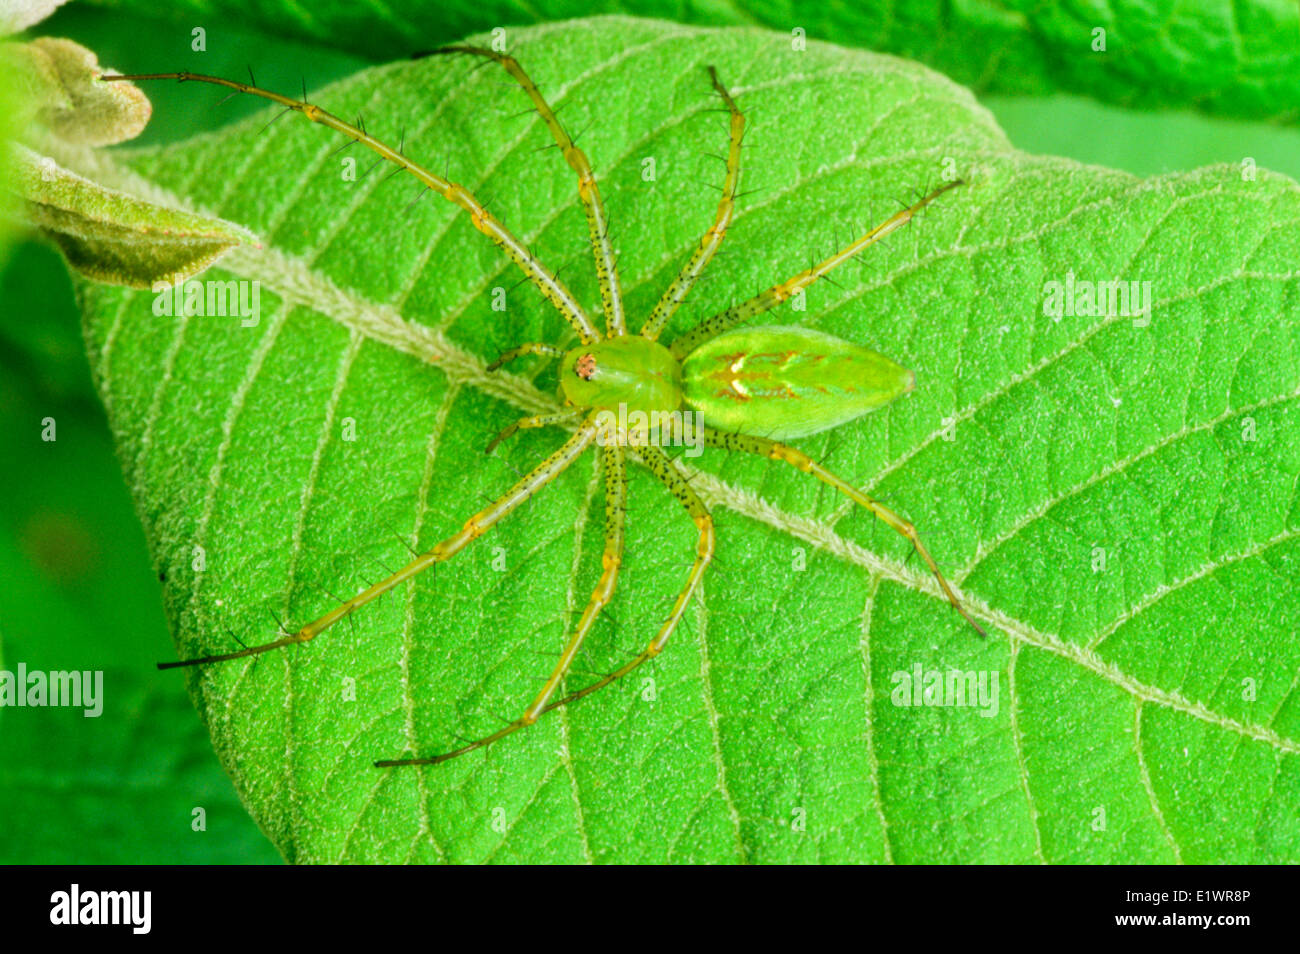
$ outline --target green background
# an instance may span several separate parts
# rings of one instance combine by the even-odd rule
[[[155,673],[152,662],[174,656],[154,576],[82,350],[78,310],[60,257],[42,245],[28,241],[12,248],[0,281],[0,426],[9,466],[0,469],[0,580],[0,632],[6,669],[21,661],[36,669],[103,668],[111,704],[97,720],[73,710],[5,710],[0,718],[0,862],[277,862],[280,857],[242,809],[177,676]],[[1186,112],[1134,112],[1072,96],[1027,97],[983,96],[1014,145],[1030,152],[1055,154],[1144,175],[1251,157],[1260,165],[1300,179],[1300,133],[1294,128],[1210,118]],[[183,67],[189,44],[188,25],[143,23],[137,16],[73,6],[40,25],[39,33],[71,37],[95,50],[102,62],[128,71]],[[309,89],[347,75],[371,61],[208,24],[206,69],[235,77],[251,64],[263,86],[294,91],[304,76]],[[235,99],[217,109],[193,108],[192,89],[166,84],[149,87],[157,117],[140,141],[162,143],[225,124],[255,109],[255,104]],[[52,444],[39,440],[40,420],[55,417],[60,438]],[[206,810],[207,831],[191,830],[192,810]]]

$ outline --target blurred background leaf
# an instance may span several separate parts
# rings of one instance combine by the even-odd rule
[[[282,0],[250,5],[239,0],[178,0],[167,5],[167,13],[178,26],[238,21],[272,34],[298,38],[377,61],[395,59],[455,37],[505,26],[617,13],[709,26],[759,26],[782,32],[802,31],[806,38],[891,53],[922,62],[980,93],[1041,95],[1063,90],[1086,95],[1108,103],[1146,107],[1181,107],[1240,117],[1293,122],[1300,116],[1300,5],[1282,0],[1115,0],[1103,4],[1078,0],[898,0],[888,3],[801,4],[766,0],[530,0],[451,0],[434,4],[419,0],[388,0],[380,7],[361,7],[346,0],[326,0],[309,6]],[[147,0],[106,0],[106,4],[130,15],[151,15],[158,8]]]

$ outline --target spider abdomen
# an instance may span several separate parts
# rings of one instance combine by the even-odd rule
[[[895,399],[914,388],[915,374],[890,359],[870,349],[812,329],[770,326],[738,329],[713,338],[685,356],[681,372],[685,404],[713,428],[783,440],[809,435],[839,426]]]

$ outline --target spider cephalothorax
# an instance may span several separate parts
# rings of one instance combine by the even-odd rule
[[[587,157],[574,143],[538,89],[512,56],[489,49],[456,45],[436,52],[460,53],[496,61],[521,85],[578,179],[606,324],[603,335],[569,289],[465,188],[421,166],[364,131],[311,104],[234,81],[186,73],[102,77],[107,80],[180,79],[212,83],[274,101],[363,144],[469,214],[473,225],[501,248],[574,330],[581,344],[569,350],[547,343],[525,343],[501,356],[488,370],[529,353],[560,357],[563,410],[524,418],[501,431],[488,450],[520,429],[557,425],[571,430],[565,442],[496,501],[470,517],[460,531],[319,618],[277,640],[235,651],[164,664],[163,668],[218,663],[308,641],[375,598],[467,547],[596,445],[603,458],[606,494],[605,544],[600,579],[543,688],[519,717],[494,733],[439,755],[380,761],[379,766],[431,764],[480,748],[536,721],[543,713],[603,688],[658,654],[668,642],[714,554],[712,515],[678,467],[654,440],[664,424],[688,422],[699,445],[752,453],[786,463],[830,485],[906,537],[935,576],[943,596],[978,630],[979,626],[962,605],[909,522],[783,441],[838,427],[910,391],[916,382],[912,373],[876,351],[816,331],[794,327],[736,327],[782,303],[903,224],[960,181],[943,184],[817,265],[704,320],[666,346],[656,340],[720,246],[732,217],[739,175],[744,116],[711,67],[710,79],[730,118],[726,173],[714,221],[640,329],[629,332],[602,196]],[[687,512],[699,531],[693,564],[668,614],[648,646],[619,669],[560,699],[553,698],[598,615],[613,597],[623,556],[628,446]]]
[[[681,365],[663,345],[633,333],[582,346],[570,352],[563,360],[560,384],[566,402],[574,407],[617,410],[620,405],[646,412],[679,410],[683,405]]]

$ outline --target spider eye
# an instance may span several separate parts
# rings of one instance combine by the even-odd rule
[[[590,352],[579,357],[575,365],[575,374],[584,380],[591,380],[594,376],[597,368],[595,356]]]

